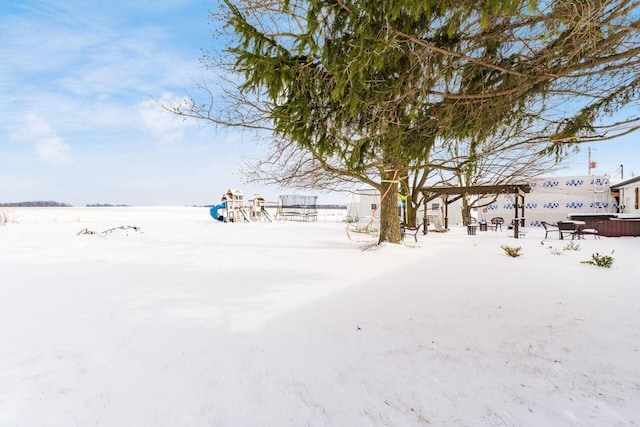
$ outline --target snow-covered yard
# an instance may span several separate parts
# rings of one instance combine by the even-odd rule
[[[470,237],[463,228],[407,240],[407,244],[375,246],[367,235],[345,233],[345,225],[334,218],[313,223],[292,222],[224,224],[213,221],[205,208],[150,207],[142,208],[4,208],[6,223],[0,230],[0,426],[259,426],[410,426],[414,425],[625,426],[640,423],[640,238],[580,239],[578,251],[561,250],[570,242],[554,238],[541,242],[544,232],[530,229],[524,239],[515,240],[503,232],[482,232]],[[615,257],[612,269],[581,263],[597,252]],[[507,257],[500,245],[523,246],[520,258]],[[120,226],[135,226],[141,229],[117,229],[105,234],[76,234],[84,228],[98,232]]]

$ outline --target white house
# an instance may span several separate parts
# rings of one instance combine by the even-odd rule
[[[613,195],[617,197],[619,205],[619,212],[626,214],[640,214],[640,175],[639,177],[635,177],[611,186],[611,191]]]

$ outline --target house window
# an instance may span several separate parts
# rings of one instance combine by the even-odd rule
[[[439,203],[432,203],[431,209],[434,210],[438,210],[439,208]]]
[[[635,209],[638,210],[639,208],[639,192],[640,188],[638,187],[636,187],[635,190]]]

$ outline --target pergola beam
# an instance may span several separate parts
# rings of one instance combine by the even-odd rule
[[[482,194],[513,194],[517,193],[523,196],[531,191],[531,188],[529,184],[512,184],[510,185],[487,185],[458,187],[446,187],[442,186],[430,187],[423,187],[420,191],[425,195],[428,193],[436,196],[445,194],[450,195],[457,194],[473,194],[477,195]]]

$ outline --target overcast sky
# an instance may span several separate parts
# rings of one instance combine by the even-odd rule
[[[212,47],[214,23],[209,21],[208,11],[216,7],[213,0],[37,0],[29,1],[3,0],[0,4],[0,159],[0,202],[54,200],[79,206],[96,203],[139,205],[195,205],[216,203],[227,188],[241,188],[247,196],[260,192],[269,200],[277,200],[277,195],[297,192],[268,187],[252,187],[242,184],[239,168],[245,159],[255,158],[265,148],[233,131],[217,131],[212,127],[182,121],[162,111],[153,100],[171,101],[196,92],[193,81],[212,80],[212,73],[202,68],[199,61],[203,50]],[[593,172],[619,178],[620,165],[624,164],[625,178],[640,174],[640,133],[618,140],[593,145],[592,158],[599,165]],[[587,174],[587,151],[585,147],[572,168],[562,173]],[[320,194],[319,203],[343,203],[346,196]]]

